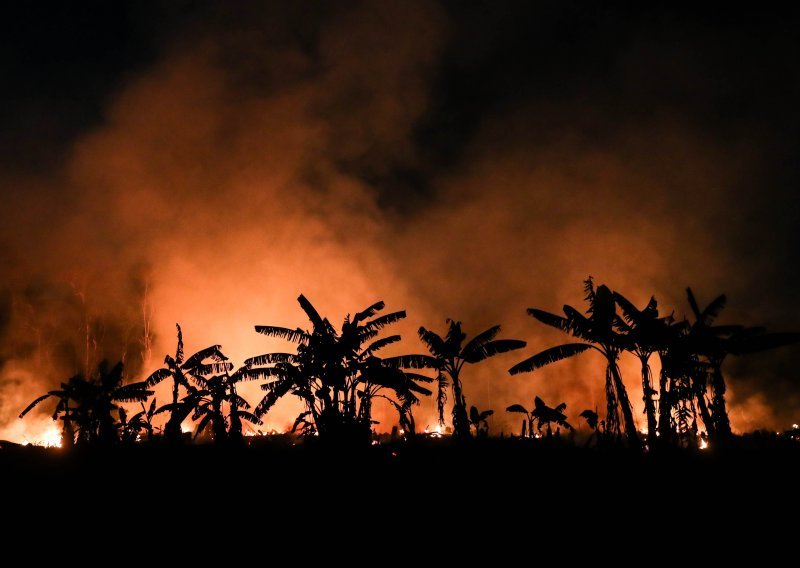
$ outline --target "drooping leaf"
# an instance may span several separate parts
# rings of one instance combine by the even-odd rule
[[[36,398],[33,402],[32,402],[19,414],[19,418],[22,418],[36,406],[40,403],[48,398],[53,395],[50,393],[48,393]]]
[[[420,382],[428,383],[432,383],[435,379],[434,377],[430,377],[422,374],[404,371],[405,376],[412,380]]]
[[[401,335],[392,335],[375,341],[368,346],[362,353],[362,357],[366,357],[389,345],[401,341]]]
[[[702,319],[702,313],[697,302],[694,294],[691,288],[687,287],[686,291],[688,300],[689,303],[696,320],[701,321]]]
[[[470,413],[469,411],[470,421],[474,424],[478,425],[477,424],[480,420],[478,409],[474,405],[470,407]]]
[[[439,362],[436,358],[429,355],[419,354],[413,354],[409,355],[404,355],[385,358],[381,361],[385,364],[392,367],[401,368],[426,369],[437,369],[439,366]]]
[[[521,362],[509,369],[509,373],[513,375],[524,372],[531,372],[552,363],[577,355],[594,347],[591,345],[583,343],[571,343],[547,349]]]
[[[727,297],[723,294],[713,300],[703,311],[699,319],[705,325],[711,325],[713,322],[719,315],[721,311],[725,306],[727,302]]]
[[[298,302],[306,314],[316,330],[320,330],[324,327],[322,318],[315,308],[305,296],[301,294],[297,299]]]
[[[566,333],[572,333],[569,321],[565,318],[546,311],[533,308],[528,308],[527,313],[542,323],[560,330]]]
[[[463,347],[462,354],[476,349],[490,342],[494,339],[501,329],[501,325],[495,325],[476,335]]]
[[[403,309],[402,311],[393,312],[374,319],[364,324],[362,335],[367,332],[377,331],[388,325],[396,322],[406,317],[406,313]]]
[[[265,354],[246,359],[244,362],[246,366],[261,366],[278,363],[291,363],[293,364],[297,362],[297,355],[289,353],[268,353]]]
[[[639,324],[642,320],[642,312],[637,308],[626,298],[621,294],[614,291],[613,295],[616,302],[619,307],[626,322],[633,325]]]
[[[530,413],[521,405],[519,404],[514,404],[506,408],[506,411],[509,412],[521,413],[527,415]]]
[[[246,411],[239,411],[238,413],[240,418],[245,420],[250,423],[254,425],[259,425],[263,424],[262,420],[254,414],[250,412]]]
[[[277,326],[255,326],[255,331],[266,336],[279,338],[296,343],[306,342],[310,339],[310,335],[305,331],[300,328],[293,329]]]
[[[204,376],[208,376],[208,375],[225,373],[233,370],[234,365],[229,362],[214,362],[212,363],[201,363],[191,369],[194,374]]]
[[[352,323],[355,325],[372,317],[378,312],[384,309],[385,305],[384,301],[378,301],[364,310],[355,314]]]
[[[443,339],[439,335],[434,332],[430,331],[423,327],[419,327],[418,334],[420,338],[427,346],[431,354],[437,357],[444,357],[448,355],[447,348]]]
[[[507,339],[505,340],[497,340],[474,346],[474,348],[468,352],[465,351],[463,355],[464,360],[470,363],[476,363],[498,354],[512,351],[523,348],[528,344],[524,341]]]
[[[150,387],[154,386],[158,384],[168,377],[172,375],[171,369],[163,368],[155,371],[145,380],[146,386]]]
[[[220,362],[227,361],[227,357],[221,352],[221,345],[212,345],[197,352],[187,359],[181,367],[182,369],[189,370],[193,370],[205,360],[210,359],[215,362]]]

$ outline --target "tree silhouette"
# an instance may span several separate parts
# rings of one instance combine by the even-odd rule
[[[224,364],[227,358],[221,353],[219,345],[210,346],[195,353],[187,359],[185,357],[183,337],[181,326],[176,323],[177,335],[177,344],[175,356],[166,355],[164,361],[165,367],[154,371],[145,381],[148,388],[152,388],[167,378],[172,378],[172,398],[170,403],[160,408],[157,413],[169,412],[170,416],[164,428],[164,435],[167,440],[173,442],[179,442],[182,438],[181,424],[190,413],[184,413],[184,405],[179,404],[181,387],[188,391],[191,386],[189,378],[195,379],[219,369],[210,366],[216,364]],[[193,401],[196,397],[189,397],[188,400]]]
[[[669,326],[674,322],[672,316],[659,317],[657,300],[652,296],[646,307],[640,310],[621,294],[615,291],[613,295],[622,313],[623,319],[617,321],[617,327],[625,333],[627,340],[624,347],[638,358],[641,366],[644,409],[647,421],[647,434],[650,445],[654,444],[658,428],[654,396],[658,392],[654,389],[649,361],[654,352],[663,352],[669,345],[670,330]]]
[[[429,367],[431,363],[422,356],[403,356],[381,359],[374,354],[400,339],[399,335],[377,338],[383,328],[406,317],[405,310],[378,316],[386,305],[380,301],[351,317],[346,315],[340,332],[325,318],[321,317],[315,307],[301,294],[297,300],[311,322],[310,331],[274,326],[256,326],[256,331],[265,335],[284,339],[297,344],[296,353],[270,353],[247,359],[245,373],[248,377],[267,380],[261,387],[267,393],[255,409],[255,415],[261,417],[283,396],[290,393],[300,398],[306,406],[294,425],[305,425],[305,433],[314,433],[325,439],[368,441],[371,436],[373,399],[389,398],[406,416],[418,401],[417,395],[429,395],[430,391],[417,383],[433,381],[430,377],[410,372],[404,369]]]
[[[596,411],[597,410],[585,409],[578,415],[584,419],[592,432],[585,444],[585,446],[591,445],[592,438],[596,438],[599,445],[602,441],[602,429],[604,425],[604,421],[599,421],[599,417]]]
[[[471,424],[475,429],[477,437],[488,437],[489,429],[488,418],[493,414],[493,410],[479,411],[476,406],[472,405],[470,409],[469,419]]]
[[[522,414],[526,417],[523,420],[521,430],[520,437],[525,438],[534,436],[534,416],[525,407],[520,404],[514,404],[506,408],[506,412],[518,413]]]
[[[49,398],[55,398],[57,401],[52,417],[53,421],[60,420],[63,422],[62,431],[62,447],[69,449],[75,444],[75,433],[73,425],[75,409],[70,407],[70,400],[74,397],[75,385],[80,376],[79,375],[70,378],[66,383],[61,383],[61,389],[49,391],[45,394],[38,397],[27,406],[19,415],[20,420],[32,410],[32,409]]]
[[[478,363],[495,355],[522,348],[527,344],[523,341],[507,339],[499,340],[495,339],[501,328],[498,324],[478,334],[464,344],[467,337],[462,330],[460,322],[447,319],[448,331],[444,338],[423,327],[419,327],[419,336],[435,360],[429,365],[438,371],[437,381],[438,385],[437,405],[440,425],[444,423],[444,408],[447,398],[446,390],[449,382],[452,390],[453,405],[452,414],[454,434],[462,439],[471,437],[466,401],[460,376],[464,365]]]
[[[532,372],[544,366],[579,354],[591,349],[597,351],[603,355],[606,361],[606,387],[607,409],[606,429],[614,435],[619,431],[619,422],[618,413],[621,409],[628,444],[633,448],[639,449],[640,443],[631,407],[617,362],[621,351],[627,347],[627,338],[615,330],[619,318],[616,313],[614,296],[607,286],[601,285],[595,289],[592,278],[585,280],[586,299],[589,304],[586,317],[571,306],[563,305],[564,317],[541,310],[530,308],[528,314],[545,324],[556,328],[582,340],[582,343],[569,343],[545,350],[517,364],[508,371],[513,375],[524,372]]]
[[[726,303],[726,295],[720,295],[701,310],[692,289],[687,287],[687,297],[695,320],[688,329],[688,333],[684,338],[684,358],[700,362],[695,369],[695,382],[697,386],[697,398],[709,437],[717,442],[727,440],[732,435],[725,397],[727,389],[722,370],[722,366],[728,355],[740,355],[772,349],[796,343],[800,340],[800,333],[768,333],[764,327],[746,327],[739,325],[713,325]],[[710,409],[706,409],[705,396],[706,385],[710,385],[711,395]]]
[[[567,417],[563,412],[566,408],[566,403],[562,403],[554,408],[549,407],[540,397],[536,396],[534,400],[534,407],[530,412],[523,406],[519,404],[515,404],[506,408],[507,412],[520,413],[524,414],[527,418],[527,429],[529,436],[533,436],[533,428],[536,424],[537,431],[541,433],[543,427],[546,427],[548,436],[552,435],[551,423],[556,423],[558,427],[563,427],[569,430],[573,430],[573,428],[567,421]],[[524,430],[521,437],[525,437]]]
[[[242,380],[250,379],[247,367],[242,367],[231,375],[232,365],[223,361],[195,370],[192,375],[193,380],[202,388],[196,393],[196,405],[193,412],[193,420],[198,421],[196,429],[195,437],[201,434],[210,423],[214,442],[221,443],[229,440],[238,442],[242,440],[242,419],[254,425],[261,425],[261,420],[254,414],[249,412],[250,404],[236,392],[236,384]],[[224,411],[224,406],[227,402],[229,410],[227,420]],[[216,371],[222,371],[210,376],[204,376]],[[207,370],[205,374],[200,373]]]
[[[153,393],[146,388],[145,382],[123,384],[123,366],[121,362],[110,368],[108,361],[102,361],[98,366],[96,373],[88,380],[80,375],[75,375],[66,383],[62,383],[60,390],[51,391],[37,398],[20,414],[20,419],[39,403],[51,397],[59,399],[53,417],[64,420],[63,443],[70,446],[75,436],[75,427],[77,427],[78,441],[82,443],[98,443],[109,444],[119,441],[120,436],[118,420],[113,416],[113,412],[124,411],[118,403],[143,402]],[[75,404],[70,406],[70,400]]]
[[[127,412],[124,408],[120,407],[118,411],[120,422],[120,437],[123,442],[133,442],[140,441],[143,433],[149,439],[153,437],[154,429],[152,422],[157,406],[156,398],[152,398],[150,405],[146,408],[141,402],[141,410],[128,419]]]
[[[87,383],[89,393],[84,399],[85,409],[90,427],[89,432],[90,440],[110,445],[119,439],[117,424],[112,412],[120,410],[118,403],[145,402],[154,392],[148,390],[144,381],[123,385],[124,367],[121,361],[112,367],[107,361],[102,361],[99,365],[95,376]]]

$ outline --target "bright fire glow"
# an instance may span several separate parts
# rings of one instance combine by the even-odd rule
[[[704,439],[701,439],[700,442],[699,448],[700,450],[704,450],[708,448],[709,446],[708,442]]]
[[[437,424],[432,430],[430,426],[431,425],[429,425],[425,427],[425,433],[430,435],[432,437],[438,438],[442,437],[442,426]]]
[[[185,434],[193,432],[191,426],[188,426],[184,424],[181,425],[181,432]]]
[[[37,445],[50,448],[53,447],[62,448],[62,436],[60,431],[54,426],[44,432],[39,440],[33,443]]]

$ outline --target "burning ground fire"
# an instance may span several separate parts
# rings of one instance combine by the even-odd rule
[[[62,448],[62,436],[57,427],[52,426],[45,430],[44,430],[40,436],[31,440],[26,439],[23,443],[23,445],[30,445],[48,448]]]

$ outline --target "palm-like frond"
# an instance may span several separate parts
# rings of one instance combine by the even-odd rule
[[[133,383],[119,387],[113,392],[113,400],[121,402],[143,402],[153,395],[153,391],[147,389],[146,381]]]
[[[590,428],[594,430],[597,429],[598,423],[598,413],[592,410],[586,409],[579,414],[579,416],[585,419]]]
[[[531,372],[547,365],[579,354],[594,347],[591,345],[583,343],[571,343],[547,349],[519,363],[511,368],[508,372],[512,375],[524,372]]]
[[[402,339],[400,335],[392,335],[375,341],[365,348],[362,353],[361,357],[365,358],[369,356],[388,345],[398,342]]]
[[[210,359],[215,362],[220,362],[227,361],[227,357],[221,352],[221,345],[212,345],[197,352],[187,359],[181,367],[182,369],[191,370],[196,368],[205,360]]]
[[[184,353],[184,344],[183,339],[182,330],[180,325],[176,323],[177,333],[177,345],[176,350],[175,361],[177,365],[181,365],[183,363],[185,354]]]
[[[234,366],[231,362],[214,362],[212,363],[202,363],[193,368],[192,373],[203,376],[208,376],[208,375],[225,373],[233,370]]]
[[[493,410],[478,411],[477,407],[471,405],[470,412],[470,421],[476,425],[487,420],[491,416],[493,415]]]
[[[307,342],[310,338],[310,334],[300,328],[293,329],[277,326],[255,326],[255,332],[271,337],[283,339],[295,343],[300,343]]]
[[[466,344],[462,350],[462,354],[478,348],[480,346],[490,342],[495,339],[495,338],[501,329],[501,325],[495,325],[476,335]]]
[[[450,319],[446,320],[449,325],[447,333],[445,336],[444,340],[450,351],[457,353],[461,351],[461,345],[466,338],[466,334],[463,332],[461,322]]]
[[[251,406],[248,401],[241,396],[237,394],[233,394],[228,397],[228,402],[236,405],[238,409],[249,409]],[[240,414],[243,411],[239,410]]]
[[[434,332],[430,331],[423,327],[420,327],[418,331],[418,336],[428,348],[431,354],[437,357],[443,357],[447,356],[447,347],[443,339],[439,335]]]
[[[319,313],[305,296],[301,294],[297,299],[297,300],[301,307],[309,318],[315,329],[320,329],[324,327],[323,320]]]
[[[279,366],[277,367],[245,369],[242,372],[243,380],[266,380],[276,378],[286,378],[293,372],[284,366]]]
[[[542,310],[534,308],[528,308],[527,311],[528,315],[549,326],[560,330],[566,333],[572,333],[572,330],[568,320],[561,316]]]
[[[163,368],[157,370],[150,375],[145,381],[146,387],[152,387],[158,384],[168,377],[172,376],[172,371],[167,368]]]
[[[469,363],[476,363],[498,354],[512,351],[523,348],[528,344],[524,341],[507,339],[505,340],[497,340],[482,344],[476,345],[468,352],[465,351],[462,356],[465,361]]]
[[[370,306],[364,310],[355,314],[352,323],[355,325],[372,317],[378,312],[384,309],[385,305],[384,301],[379,301]]]
[[[361,334],[368,332],[377,331],[386,326],[405,318],[407,314],[405,310],[390,313],[366,322],[362,328]]]
[[[702,320],[702,313],[697,302],[694,294],[691,288],[687,287],[686,291],[689,304],[695,317],[698,321]]]
[[[246,366],[261,366],[279,363],[289,363],[293,364],[297,362],[297,355],[289,353],[269,353],[246,359],[244,362]]]
[[[52,392],[48,393],[38,397],[33,401],[19,414],[19,418],[22,418],[36,406],[51,396],[53,396]]]
[[[702,312],[700,319],[704,325],[711,325],[718,316],[727,303],[727,299],[725,295],[721,294],[710,303]]]
[[[420,374],[406,371],[403,372],[409,379],[420,382],[429,383],[434,382],[435,378]]]
[[[642,312],[631,302],[621,294],[615,291],[613,294],[615,301],[622,311],[622,315],[625,321],[629,324],[635,325],[640,323],[642,320]]]
[[[291,377],[286,377],[268,384],[269,388],[264,388],[268,385],[261,385],[267,393],[256,407],[254,413],[257,417],[261,417],[265,415],[279,399],[291,391],[295,384]]]
[[[213,418],[214,416],[212,412],[205,408],[202,414],[202,419],[198,423],[196,427],[195,432],[193,437],[196,438],[203,432]],[[201,415],[196,415],[196,419]]]
[[[518,404],[514,404],[506,408],[507,413],[508,412],[521,413],[527,415],[530,413],[522,405]]]
[[[415,383],[408,379],[406,388],[411,391],[415,392],[424,396],[429,396],[433,393],[431,390]]]
[[[563,310],[568,320],[569,332],[573,335],[582,339],[590,340],[593,336],[592,331],[593,327],[591,321],[573,307],[569,305],[564,305]]]
[[[239,417],[254,425],[260,425],[263,423],[261,419],[253,413],[246,411],[239,411],[238,413]]]

